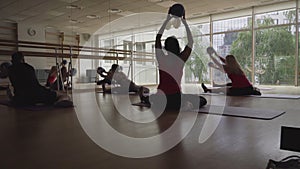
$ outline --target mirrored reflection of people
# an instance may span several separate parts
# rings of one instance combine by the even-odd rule
[[[112,83],[117,85],[120,87],[115,87],[113,90],[118,93],[119,92],[133,92],[138,93],[140,89],[143,86],[136,85],[133,81],[129,80],[125,73],[123,72],[122,71],[122,67],[117,64],[113,64],[108,72],[106,72],[104,68],[99,67],[97,70],[97,72],[100,76],[104,78],[104,79],[97,82],[98,85],[102,85],[103,92],[107,93],[111,93],[112,92],[112,88],[107,89],[105,86],[105,84],[112,84]],[[149,93],[149,89],[145,87],[143,87],[145,91],[145,93]]]
[[[240,65],[236,59],[233,55],[227,55],[223,61],[221,59],[221,62],[219,61],[214,57],[210,53],[210,57],[214,63],[216,67],[214,68],[216,68],[225,73],[226,73],[231,81],[231,86],[217,88],[215,89],[211,89],[207,88],[202,82],[202,87],[205,93],[208,92],[217,93],[222,92],[232,96],[251,95],[261,95],[261,94],[258,88],[253,87],[249,80],[247,78]]]
[[[67,62],[66,60],[63,60],[61,64],[60,72],[61,74],[61,78],[64,85],[66,81],[67,83],[67,79],[69,75],[69,74],[68,70],[66,66]]]
[[[25,62],[23,54],[21,52],[17,52],[12,55],[12,66],[9,67],[9,78],[13,87],[13,92],[12,101],[15,105],[20,106],[40,104],[44,104],[49,105],[54,104],[60,106],[58,103],[64,104],[63,106],[71,106],[72,104],[71,100],[66,99],[67,97],[62,96],[58,96],[56,92],[49,89],[39,84],[33,67]],[[67,102],[62,103],[62,100]]]
[[[168,23],[173,16],[169,14],[160,29],[156,37],[155,46],[156,58],[158,62],[159,72],[159,84],[157,88],[158,92],[150,96],[151,97],[143,96],[143,91],[140,92],[141,101],[152,105],[150,107],[161,104],[160,101],[162,97],[166,97],[166,105],[165,110],[179,110],[181,106],[181,100],[183,100],[184,104],[192,104],[193,108],[196,109],[203,106],[207,103],[206,99],[203,97],[191,94],[183,94],[181,91],[181,81],[183,74],[183,70],[185,63],[188,59],[192,51],[193,41],[192,35],[184,15],[180,18],[185,27],[187,35],[188,42],[183,51],[180,51],[179,43],[176,37],[172,36],[168,37],[165,41],[165,49],[167,53],[165,54],[163,50],[161,42],[161,38],[166,27]]]
[[[6,84],[9,82],[7,81],[8,75],[8,69],[11,65],[12,64],[8,62],[4,62],[0,64],[0,90],[7,90],[9,88],[9,84]],[[5,84],[7,85],[2,85]]]
[[[52,66],[50,71],[48,75],[46,86],[53,90],[58,90],[58,86],[59,86],[59,90],[63,90],[63,86],[65,90],[67,88],[68,88],[70,84],[68,84],[68,78],[72,73],[71,71],[69,72],[66,66],[67,62],[66,60],[62,60],[61,64],[59,66],[60,66],[60,70],[61,71],[57,72],[57,68],[58,66]],[[59,81],[59,85],[57,84]]]
[[[48,75],[46,83],[46,87],[49,87],[51,89],[57,89],[57,84],[55,84],[56,80],[57,80],[57,76],[58,72],[57,73],[57,68],[56,66],[52,66]]]
[[[96,82],[98,84],[96,85],[101,85],[104,93],[106,90],[106,84],[109,85],[113,84],[112,83],[112,70],[117,68],[117,66],[118,65],[114,64],[110,67],[112,68],[107,72],[103,67],[99,67],[97,68],[97,72],[103,79]]]

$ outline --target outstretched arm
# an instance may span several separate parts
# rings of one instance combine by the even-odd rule
[[[168,13],[167,18],[162,25],[156,37],[155,48],[162,49],[161,40],[162,35],[165,29],[167,24],[170,20],[172,18],[171,15],[170,16]]]
[[[208,65],[209,67],[222,71],[221,68],[220,68],[213,63],[214,62],[209,62]]]
[[[182,22],[184,25],[186,30],[187,36],[188,41],[187,46],[191,48],[192,49],[194,41],[193,40],[192,34],[190,29],[188,25],[184,16],[183,15]]]
[[[220,71],[225,72],[224,67],[224,65],[219,62],[216,58],[211,55],[209,55],[213,62],[216,64]]]
[[[215,52],[215,55],[224,63],[225,63],[225,59],[219,55]]]
[[[187,44],[183,52],[182,53],[182,58],[184,61],[188,60],[189,57],[191,53],[194,41],[193,40],[192,34],[190,29],[186,21],[185,16],[184,17],[183,15],[182,22],[184,25],[186,30],[188,43]]]

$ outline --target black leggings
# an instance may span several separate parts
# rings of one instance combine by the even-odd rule
[[[228,91],[227,95],[232,96],[236,96],[251,95],[261,95],[260,91],[256,88],[252,87],[254,86],[248,86],[250,87],[238,88],[234,88],[232,87],[228,89]]]
[[[98,84],[96,85],[101,85],[106,83],[110,85],[111,85],[111,80],[106,78],[102,79],[104,80],[100,80],[96,82]]]
[[[40,103],[42,103],[48,105],[54,104],[57,100],[58,99],[57,96],[56,92],[53,91],[45,88],[46,87],[39,87],[35,89],[37,90],[27,92],[19,94],[18,94],[13,97],[13,103],[18,106],[33,105]]]
[[[174,94],[170,94],[166,95],[166,97],[167,101],[165,110],[179,110],[181,106],[181,99],[184,103],[188,102],[192,103],[193,107],[193,108],[197,109],[197,107],[199,108],[207,104],[207,100],[204,97],[191,94],[176,93]],[[163,99],[161,95],[159,94],[154,94],[150,96],[150,99],[152,107],[156,105],[161,104],[163,103]]]

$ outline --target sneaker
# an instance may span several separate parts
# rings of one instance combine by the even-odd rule
[[[204,93],[211,92],[211,89],[208,89],[204,84],[203,82],[201,85],[202,89],[203,87]]]

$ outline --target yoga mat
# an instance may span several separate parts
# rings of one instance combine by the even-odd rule
[[[140,103],[142,102],[138,103],[134,103],[131,105],[135,106],[146,107],[150,108],[152,106],[150,104]]]
[[[220,95],[224,95],[224,93],[212,93],[208,92],[206,93],[201,93],[198,95],[204,95],[215,96],[216,94],[216,96]]]
[[[17,106],[13,105],[13,103],[11,101],[7,100],[0,100],[0,105],[4,105],[6,106],[15,108],[20,109],[31,111],[44,111],[51,110],[59,108],[65,108],[72,107],[74,106],[70,106],[68,102],[68,104],[67,107],[66,105],[65,107],[63,102],[60,106],[50,105],[35,105],[21,106]]]
[[[107,94],[126,94],[133,95],[137,95],[137,92],[127,92],[123,93],[117,92],[111,92],[113,93],[109,92],[105,92],[106,95]],[[96,91],[96,93],[104,93],[103,91]]]
[[[284,99],[300,99],[300,95],[296,95],[280,94],[262,94],[261,96],[255,95],[251,95],[249,96],[256,97],[265,98],[269,98]]]
[[[285,111],[279,110],[264,109],[260,109],[241,107],[236,107],[228,106],[222,107],[224,106],[209,105],[207,105],[197,110],[191,110],[193,111],[197,111],[198,113],[211,114],[218,115],[235,117],[246,118],[254,119],[267,120],[271,120],[275,118],[280,116],[285,113]],[[134,103],[133,106],[150,107],[150,105],[149,104],[141,103]]]
[[[264,94],[260,95],[245,95],[245,97],[251,97],[266,98],[282,99],[300,99],[300,95],[296,95],[280,94]],[[225,95],[222,93],[202,93],[199,95],[207,95],[212,96]],[[240,96],[238,97],[242,97],[244,96]]]
[[[207,105],[197,110],[199,113],[212,114],[218,115],[227,116],[237,117],[254,119],[267,120],[271,120],[275,118],[280,116],[286,112],[281,110],[263,109],[250,108],[242,107],[223,106],[211,105]]]

